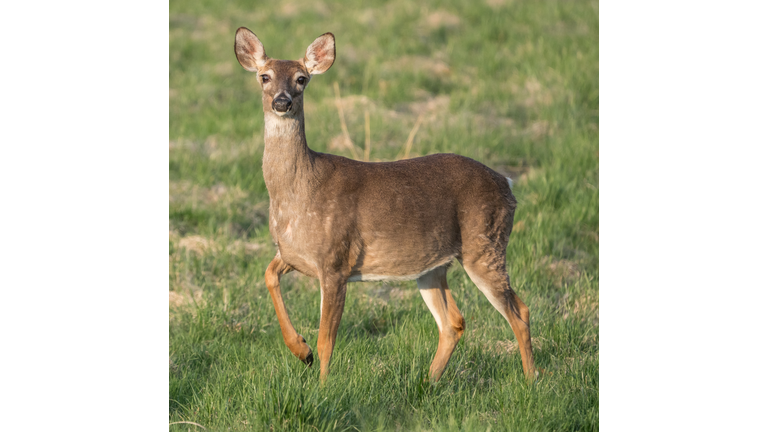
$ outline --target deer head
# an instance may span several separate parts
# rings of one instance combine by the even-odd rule
[[[331,67],[335,59],[335,39],[332,33],[326,33],[320,36],[307,48],[304,58],[297,61],[272,59],[268,57],[261,42],[255,34],[245,27],[241,27],[236,31],[235,46],[235,53],[238,60],[244,69],[258,74],[258,79],[263,91],[263,108],[266,113],[273,113],[278,116],[295,117],[303,113],[303,93],[310,81],[312,75],[322,74]]]

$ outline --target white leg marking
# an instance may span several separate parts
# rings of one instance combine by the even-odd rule
[[[439,289],[421,289],[420,287],[419,291],[435,320],[437,324],[440,333],[442,333],[442,318],[440,314],[440,311],[438,302],[442,301],[442,297],[439,292]]]
[[[439,279],[433,273],[429,273],[417,279],[417,286],[421,295],[434,318],[438,326],[439,331],[442,335],[443,321],[446,317],[447,303],[441,288]]]

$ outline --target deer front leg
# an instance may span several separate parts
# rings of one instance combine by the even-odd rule
[[[325,381],[327,377],[329,365],[332,355],[335,343],[337,332],[343,312],[345,302],[346,290],[346,278],[321,278],[321,316],[317,347],[320,360],[320,377],[321,381]]]
[[[281,276],[295,270],[282,260],[279,251],[267,268],[265,275],[266,284],[271,296],[276,312],[278,320],[285,343],[292,353],[310,367],[313,362],[313,356],[310,348],[303,337],[297,333],[291,322],[283,301],[279,282]]]

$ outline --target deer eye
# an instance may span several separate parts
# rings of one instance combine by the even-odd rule
[[[261,75],[262,82],[265,83],[269,82],[270,80],[270,79],[269,75],[264,74],[266,75]]]
[[[297,80],[297,81],[300,85],[304,85],[306,82],[306,78],[304,77],[299,77]]]

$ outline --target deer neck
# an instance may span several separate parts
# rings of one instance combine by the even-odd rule
[[[311,181],[313,177],[313,166],[314,154],[307,145],[304,127],[304,117],[303,112],[298,113],[295,117],[279,116],[271,112],[265,112],[265,146],[263,158],[263,172],[266,185],[271,199],[295,199],[297,194],[308,193],[311,186]]]

